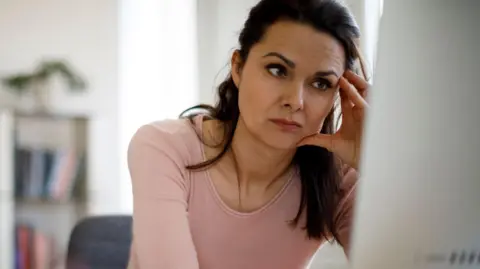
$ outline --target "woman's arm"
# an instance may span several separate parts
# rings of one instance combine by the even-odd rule
[[[337,226],[338,242],[343,248],[348,259],[350,252],[351,233],[353,222],[353,214],[357,184],[358,175],[355,169],[349,167],[344,174],[342,185],[342,188],[344,192],[344,196],[341,201],[339,205],[339,209],[337,215]]]
[[[133,228],[132,263],[135,269],[149,269],[153,268],[176,269],[198,269],[198,263],[195,249],[190,232],[187,216],[187,204],[188,188],[183,158],[175,147],[175,142],[171,137],[175,136],[152,125],[145,125],[139,129],[132,139],[128,150],[128,164],[132,182],[133,194]]]

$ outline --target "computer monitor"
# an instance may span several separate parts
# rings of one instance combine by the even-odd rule
[[[351,266],[355,269],[415,269],[480,268],[480,0],[401,0],[385,1],[383,15],[380,24],[376,69],[372,87],[369,94],[370,109],[365,130],[364,148],[360,170],[361,179],[358,191],[351,252]]]

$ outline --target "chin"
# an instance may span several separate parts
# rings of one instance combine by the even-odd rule
[[[281,150],[292,150],[297,148],[297,145],[300,140],[301,139],[296,138],[290,136],[290,137],[282,135],[277,135],[270,138],[266,137],[263,139],[264,143],[268,145],[270,147]]]

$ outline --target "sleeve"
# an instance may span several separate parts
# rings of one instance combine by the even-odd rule
[[[348,259],[349,258],[351,235],[352,226],[353,222],[353,215],[355,199],[356,195],[358,175],[355,169],[347,168],[344,174],[342,182],[342,188],[344,196],[342,198],[339,204],[336,219],[336,231],[338,236],[337,240],[344,250],[345,253]]]
[[[134,269],[149,269],[153,268],[174,269],[199,269],[196,252],[190,232],[187,216],[187,200],[188,194],[185,176],[184,159],[175,147],[175,142],[171,140],[174,135],[158,129],[151,125],[144,125],[136,132],[129,145],[128,152],[128,165],[132,183],[133,195],[133,231],[132,256]]]

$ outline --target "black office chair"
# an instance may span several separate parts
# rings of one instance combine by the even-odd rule
[[[87,218],[79,222],[74,228],[71,234],[68,248],[66,269],[123,269],[127,268],[132,238],[132,216],[96,216]]]

